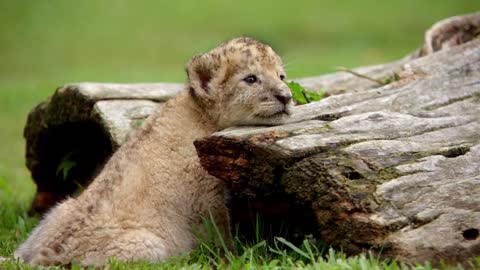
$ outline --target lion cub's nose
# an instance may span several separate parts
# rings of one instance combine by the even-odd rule
[[[288,91],[283,91],[279,90],[281,91],[276,91],[276,94],[275,92],[274,97],[278,100],[283,104],[286,105],[292,100],[292,96],[290,92]]]

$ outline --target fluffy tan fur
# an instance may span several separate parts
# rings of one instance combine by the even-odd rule
[[[225,203],[223,182],[207,174],[200,164],[192,141],[227,127],[237,125],[274,125],[283,123],[290,113],[292,104],[290,91],[281,80],[285,74],[280,57],[268,46],[250,38],[238,38],[227,42],[207,53],[193,57],[186,68],[189,79],[184,92],[168,102],[148,119],[136,134],[132,137],[114,154],[88,188],[78,198],[70,198],[52,209],[15,253],[15,257],[19,258],[32,265],[68,264],[74,262],[84,265],[102,265],[111,257],[126,261],[160,261],[166,257],[189,251],[196,246],[196,237],[192,231],[194,227],[202,229],[202,219],[210,212],[221,231],[228,239],[229,231],[229,219]]]

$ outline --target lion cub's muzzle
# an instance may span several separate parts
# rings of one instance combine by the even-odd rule
[[[283,110],[278,112],[278,114],[283,114],[290,115],[292,110],[293,103],[292,96],[290,89],[286,88],[281,88],[273,90],[274,94],[273,95],[276,100],[280,102],[283,106]]]
[[[292,93],[291,95],[290,91],[280,90],[276,90],[274,94],[274,97],[284,105],[285,105],[289,104],[292,100]]]

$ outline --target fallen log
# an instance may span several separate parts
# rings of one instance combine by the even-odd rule
[[[296,107],[290,124],[276,127],[247,127],[225,130],[195,143],[203,166],[212,174],[228,183],[232,191],[232,219],[237,222],[248,220],[257,212],[274,222],[292,223],[295,233],[319,235],[326,242],[353,254],[369,248],[411,262],[426,260],[463,263],[471,257],[480,255],[480,170],[477,165],[480,160],[480,41],[477,37],[480,31],[480,13],[446,19],[436,24],[426,34],[423,47],[402,60],[387,64],[353,69],[357,73],[376,79],[370,81],[345,72],[295,80],[305,87],[314,90],[327,89],[329,96],[321,101]],[[182,90],[182,84],[114,84],[79,83],[61,86],[51,97],[34,108],[29,115],[25,129],[27,165],[38,188],[31,211],[43,212],[60,200],[86,186],[106,160],[151,113],[167,99]],[[391,82],[380,86],[376,81]]]
[[[435,262],[462,263],[480,254],[480,141],[480,38],[467,43],[406,62],[399,73],[400,80],[384,86],[331,96],[320,101],[295,108],[293,123],[283,126],[263,128],[255,127],[229,129],[195,142],[203,166],[213,175],[230,184],[235,198],[245,205],[253,205],[252,210],[267,214],[282,196],[296,210],[311,211],[315,217],[316,229],[322,239],[331,245],[341,247],[350,254],[370,249],[411,262],[421,262],[427,260]],[[285,217],[290,223],[308,223],[312,220]],[[233,210],[242,211],[239,206]]]

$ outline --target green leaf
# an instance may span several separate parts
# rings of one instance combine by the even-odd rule
[[[295,100],[297,104],[306,104],[314,101],[318,101],[325,97],[326,89],[323,89],[318,92],[304,89],[299,83],[292,81],[285,81],[286,85],[291,89],[293,99]]]
[[[57,177],[61,172],[62,174],[63,180],[66,180],[71,169],[75,167],[76,165],[76,160],[75,162],[72,158],[73,153],[69,153],[64,156],[64,157],[60,162],[57,168],[56,173]]]
[[[318,101],[324,98],[326,91],[325,89],[321,89],[320,92],[316,92],[307,90],[304,90],[304,94],[310,102],[314,101]]]
[[[290,89],[292,93],[293,98],[297,103],[298,104],[304,104],[308,103],[304,95],[303,94],[304,88],[299,84],[293,81],[287,82],[289,81],[285,81],[286,84]]]

